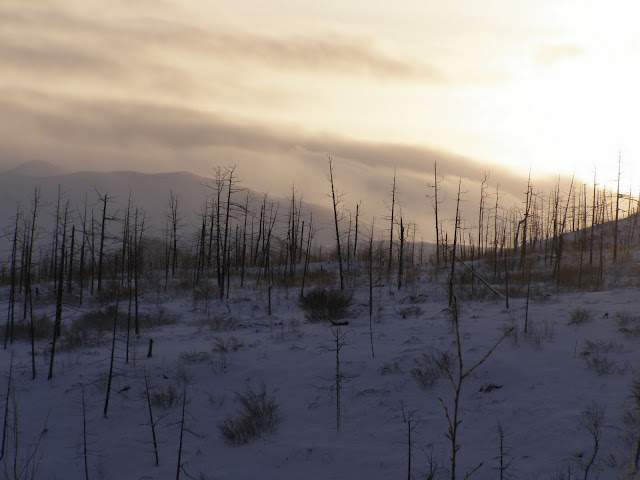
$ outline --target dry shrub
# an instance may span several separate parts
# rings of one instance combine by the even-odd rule
[[[139,323],[141,328],[147,330],[155,327],[175,324],[179,322],[182,317],[178,314],[169,313],[165,308],[160,307],[153,313],[147,313],[139,316]]]
[[[120,290],[119,280],[112,280],[110,281],[104,281],[101,286],[100,290],[95,290],[93,297],[95,301],[99,306],[103,307],[115,302],[118,297],[123,298],[123,294]]]
[[[415,317],[415,318],[419,317],[424,313],[421,307],[417,305],[409,305],[411,306],[406,306],[399,308],[395,308],[396,313],[404,319],[406,319],[409,317]]]
[[[352,304],[353,292],[342,290],[327,289],[322,287],[318,287],[311,290],[303,297],[299,298],[299,305],[305,312],[307,320],[311,322],[336,321],[347,317],[350,313],[349,309]]]
[[[95,330],[99,332],[112,331],[116,311],[115,310],[115,305],[110,305],[102,309],[85,312],[81,317],[73,321],[71,329],[74,330]],[[123,312],[119,311],[119,328],[123,328],[126,327],[126,322],[123,322]]]
[[[203,324],[208,326],[211,330],[219,332],[226,331],[234,330],[240,327],[240,322],[237,317],[221,315],[217,315],[209,319],[206,319],[202,321]]]
[[[584,356],[595,354],[604,353],[620,353],[623,349],[623,345],[610,340],[607,341],[598,339],[596,340],[592,340],[586,339],[585,344],[581,353]]]
[[[229,417],[219,424],[219,428],[225,441],[232,446],[244,445],[255,439],[260,438],[267,434],[274,434],[283,420],[274,396],[267,393],[265,385],[261,384],[259,390],[255,391],[249,386],[244,394],[236,393],[236,399],[240,404],[236,417]]]
[[[530,322],[528,328],[527,334],[523,338],[528,342],[534,345],[535,348],[541,348],[542,344],[547,341],[552,341],[555,335],[555,330],[553,324],[550,324],[548,320],[545,320],[542,325],[540,325],[534,322]]]
[[[98,332],[111,332],[113,329],[113,324],[116,312],[116,305],[110,305],[102,309],[87,312],[78,319],[73,322],[73,329],[90,330],[94,330]],[[152,313],[139,314],[138,318],[140,328],[147,330],[155,327],[177,323],[180,319],[180,315],[168,313],[165,308],[158,308],[156,312]],[[126,329],[128,322],[130,328],[134,328],[134,314],[131,315],[130,324],[127,320],[127,312],[121,303],[118,313],[118,329],[122,330]]]
[[[585,360],[585,364],[588,369],[593,370],[599,376],[616,373],[619,374],[623,374],[626,369],[623,367],[618,366],[617,362],[609,359],[607,357],[596,354],[595,355],[586,357]]]
[[[34,315],[33,321],[34,333],[34,339],[38,340],[50,338],[52,337],[54,325],[54,320],[48,315],[43,313],[41,314]],[[24,321],[14,321],[13,330],[13,339],[18,341],[23,340],[30,340],[31,336],[31,329],[30,320]]]
[[[57,348],[60,351],[72,351],[81,348],[93,348],[104,344],[107,337],[105,331],[99,331],[86,329],[74,328],[73,326],[69,328],[63,328],[62,335],[59,340]]]
[[[625,409],[622,415],[622,422],[624,426],[619,438],[622,456],[622,469],[628,476],[625,478],[637,478],[633,475],[637,474],[640,461],[640,375],[634,374],[629,395],[624,404]]]
[[[199,351],[192,349],[193,350],[182,352],[180,355],[180,359],[187,363],[194,364],[199,363],[203,363],[209,360],[211,356],[207,352]]]
[[[150,402],[152,406],[159,408],[163,410],[167,410],[173,408],[177,406],[181,403],[182,397],[178,390],[171,385],[170,385],[164,390],[156,391],[150,393]]]
[[[308,270],[305,279],[305,285],[311,287],[315,287],[322,286],[327,287],[335,284],[336,278],[336,274],[330,271],[322,268],[315,270]],[[302,275],[299,275],[301,280]]]
[[[632,314],[626,311],[622,311],[620,312],[616,312],[615,316],[615,320],[620,332],[624,334],[625,336],[634,337],[640,336],[640,316]]]
[[[579,258],[574,262],[564,262],[559,275],[558,285],[562,287],[567,287],[570,291],[576,288],[594,290],[600,286],[600,280],[598,272],[598,268],[591,267],[583,261],[582,271],[580,269],[579,262]]]
[[[591,315],[589,311],[581,307],[576,307],[570,312],[568,325],[580,325],[585,323],[591,319]]]
[[[403,372],[402,371],[398,362],[387,362],[377,369],[377,370],[380,375],[400,374]]]
[[[455,362],[452,354],[445,351],[429,354],[423,354],[422,358],[414,359],[415,367],[410,370],[410,374],[422,389],[432,388],[447,371],[452,371]]]
[[[214,340],[214,344],[212,350],[217,353],[227,353],[236,351],[244,347],[244,342],[236,336],[231,336],[226,338],[216,337]]]

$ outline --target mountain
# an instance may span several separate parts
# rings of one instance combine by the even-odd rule
[[[185,172],[176,172],[151,174],[130,171],[108,172],[81,172],[67,173],[46,162],[34,161],[0,174],[0,226],[7,228],[13,223],[18,206],[26,215],[30,211],[35,188],[40,187],[40,210],[36,224],[46,231],[52,231],[59,189],[63,203],[69,201],[70,208],[77,220],[82,214],[86,198],[89,218],[93,209],[95,217],[100,217],[102,204],[99,197],[108,194],[108,215],[122,218],[131,194],[131,208],[139,208],[145,212],[146,226],[150,235],[161,236],[166,224],[170,191],[178,197],[178,211],[185,234],[189,235],[200,227],[199,215],[204,209],[205,202],[212,194],[212,179]],[[334,241],[331,232],[332,212],[326,207],[303,202],[303,214],[307,219],[311,210],[317,230],[315,241],[328,246]],[[240,190],[234,194],[232,200],[243,206],[249,193],[249,209],[258,215],[265,195],[239,185]],[[267,201],[279,204],[278,216],[280,220],[277,233],[286,236],[286,219],[289,209],[290,199],[268,195]],[[7,252],[7,236],[0,247],[2,251]]]
[[[11,176],[23,176],[40,178],[63,175],[70,172],[67,170],[58,166],[42,160],[33,160],[24,163],[7,171],[1,173],[2,176],[8,175]]]

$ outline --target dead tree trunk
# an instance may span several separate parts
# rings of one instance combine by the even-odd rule
[[[67,226],[69,202],[68,201],[65,207],[63,224],[62,241],[60,251],[60,263],[58,287],[56,291],[57,298],[56,301],[56,308],[54,328],[51,351],[50,363],[48,377],[49,381],[53,376],[53,371],[57,339],[61,334],[62,308],[63,284],[64,266],[66,242],[66,230]]]
[[[371,233],[369,241],[369,266],[368,270],[369,280],[369,303],[368,307],[369,319],[369,328],[372,357],[375,357],[372,328],[373,306],[373,238],[375,218],[373,218],[371,226]]]
[[[396,187],[396,168],[394,165],[394,171],[392,187],[391,195],[390,218],[390,227],[389,248],[388,263],[387,270],[387,274],[390,275],[392,267],[393,255],[393,239],[394,223],[395,219],[394,215],[395,211]]]
[[[439,182],[437,174],[437,162],[434,162],[434,182],[433,186],[434,192],[434,201],[433,205],[435,216],[436,242],[436,272],[438,269],[440,258],[440,242],[441,238],[439,226],[438,215],[438,184]]]
[[[461,186],[461,178],[459,181],[459,187],[457,197],[455,222],[454,223],[454,235],[452,252],[451,261],[451,267],[449,283],[449,306],[453,305],[454,291],[454,284],[455,266],[456,258],[457,236],[460,218],[459,207],[460,202]]]
[[[231,268],[230,267],[228,243],[229,233],[229,225],[231,205],[231,196],[233,192],[233,177],[235,169],[235,165],[234,167],[227,169],[228,182],[227,185],[228,190],[227,193],[227,201],[225,217],[224,237],[222,253],[222,260],[223,262],[221,270],[220,295],[220,301],[224,298],[225,291],[225,278],[228,274],[227,269]],[[226,287],[228,290],[228,284]]]
[[[617,182],[615,215],[614,232],[614,241],[613,260],[614,264],[617,260],[618,244],[618,235],[619,213],[620,189],[621,167],[621,154],[619,153],[618,163]]]
[[[597,196],[596,187],[596,174],[594,170],[593,194],[592,203],[592,216],[591,223],[590,242],[589,265],[592,266],[593,264],[593,247],[595,230],[596,218],[596,200]]]
[[[403,219],[401,215],[400,220],[400,235],[399,239],[400,241],[398,259],[398,290],[400,290],[402,286],[403,281],[404,269],[404,246],[406,238],[405,235],[405,227],[403,223]]]
[[[306,277],[310,260],[311,244],[312,239],[314,234],[313,231],[313,216],[311,212],[311,214],[306,249],[305,260],[301,285],[300,297],[304,297],[304,292]]]
[[[4,349],[6,350],[8,346],[8,343],[13,343],[13,337],[15,312],[16,280],[16,262],[17,242],[19,229],[20,211],[18,206],[15,223],[11,254],[11,265],[9,301],[4,343]]]
[[[97,271],[98,279],[97,290],[100,291],[102,284],[103,263],[104,255],[105,231],[107,219],[106,213],[107,211],[108,198],[108,194],[106,192],[103,197],[98,193],[99,198],[103,203],[103,209],[101,230],[100,239],[100,246],[98,262],[98,273]]]
[[[109,370],[107,386],[106,390],[105,403],[103,413],[105,419],[107,418],[108,410],[113,377],[113,371],[115,355],[115,347],[117,327],[118,318],[119,298],[119,289],[117,289],[116,300],[116,304],[114,316],[111,350],[110,361],[110,366]]]
[[[340,200],[340,195],[336,196],[333,176],[332,159],[329,155],[328,157],[330,174],[330,178],[332,201],[333,209],[336,240],[337,252],[339,269],[340,283],[340,289],[344,291],[344,283],[343,272],[342,257],[340,239],[340,235],[338,223],[338,204]]]
[[[39,203],[40,195],[39,187],[35,187],[32,205],[31,218],[31,223],[26,256],[25,289],[24,317],[26,317],[27,301],[27,297],[29,302],[30,322],[31,359],[32,367],[32,379],[36,379],[35,346],[35,331],[33,319],[32,296],[32,285],[31,270],[33,251],[36,233],[35,229]]]

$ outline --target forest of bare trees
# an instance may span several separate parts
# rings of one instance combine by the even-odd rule
[[[19,206],[4,233],[12,246],[2,259],[0,282],[9,286],[9,304],[4,331],[4,346],[11,343],[16,322],[29,322],[33,296],[48,294],[55,296],[57,322],[62,318],[63,305],[82,304],[88,296],[115,295],[116,289],[128,301],[135,331],[139,331],[138,298],[152,279],[166,289],[175,284],[196,288],[213,278],[218,298],[228,298],[231,289],[245,286],[247,279],[266,285],[298,286],[302,295],[311,275],[333,276],[331,269],[322,270],[322,262],[336,262],[340,289],[357,280],[361,262],[372,262],[379,278],[393,281],[398,289],[407,287],[419,277],[419,267],[429,263],[432,276],[441,278],[452,296],[455,285],[479,292],[489,286],[508,295],[506,283],[525,283],[528,278],[560,288],[597,288],[603,284],[608,266],[623,267],[625,257],[638,241],[638,198],[622,191],[618,180],[616,191],[599,185],[596,176],[592,185],[580,184],[573,178],[568,185],[559,181],[551,191],[538,191],[529,176],[519,205],[501,205],[500,185],[492,186],[490,172],[486,172],[480,187],[477,219],[462,217],[460,205],[474,194],[466,189],[464,179],[458,179],[458,193],[454,198],[443,200],[437,166],[433,165],[433,183],[425,185],[424,209],[433,213],[434,244],[415,239],[426,234],[402,214],[402,179],[393,168],[389,173],[388,213],[364,225],[361,217],[367,206],[341,191],[339,163],[328,157],[327,192],[332,201],[334,245],[323,245],[314,241],[318,226],[293,185],[288,206],[278,204],[265,195],[260,199],[251,198],[243,189],[235,166],[215,168],[195,226],[184,221],[192,212],[182,212],[179,194],[167,191],[163,236],[150,235],[143,205],[136,204],[135,191],[125,200],[97,190],[87,195],[82,205],[71,205],[64,197],[64,185],[54,201],[42,199],[36,187],[29,208]],[[456,218],[443,219],[441,211],[443,201],[456,202]],[[373,243],[371,248],[358,248],[358,240],[369,228]],[[40,226],[43,215],[55,216],[52,232]],[[481,261],[493,275],[480,277],[474,270]],[[387,224],[387,228],[375,233],[371,226]]]

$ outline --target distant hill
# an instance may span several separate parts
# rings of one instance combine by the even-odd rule
[[[130,171],[110,172],[66,172],[46,162],[32,161],[0,174],[0,226],[4,231],[14,220],[18,203],[23,212],[29,213],[35,188],[39,186],[42,205],[38,219],[38,225],[49,232],[53,226],[59,187],[63,201],[68,200],[75,215],[79,215],[83,210],[86,197],[89,215],[94,207],[96,217],[100,215],[99,195],[108,194],[112,200],[109,204],[109,213],[122,218],[130,195],[133,208],[137,207],[145,211],[147,226],[151,235],[160,235],[165,226],[169,195],[171,191],[178,197],[178,210],[186,233],[190,234],[196,230],[199,223],[198,214],[203,211],[206,198],[212,194],[211,179],[186,172],[177,172],[150,174]],[[303,214],[308,218],[309,211],[313,211],[314,224],[317,228],[316,242],[325,245],[333,244],[331,230],[332,214],[330,208],[303,202]],[[233,201],[244,205],[248,192],[250,199],[249,209],[259,213],[265,194],[246,188],[234,194]],[[278,215],[283,224],[281,229],[285,229],[290,200],[269,195],[268,202],[280,203]],[[6,237],[1,247],[6,252]]]
[[[42,160],[34,160],[24,163],[7,171],[1,173],[2,176],[6,175],[15,176],[25,176],[41,178],[45,177],[63,175],[70,172],[69,171],[53,164]]]

